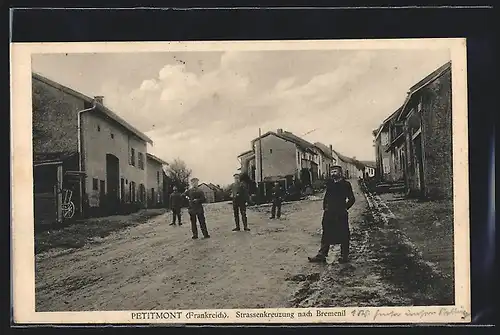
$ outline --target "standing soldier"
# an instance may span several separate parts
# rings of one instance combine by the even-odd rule
[[[180,227],[182,225],[181,218],[181,212],[183,199],[182,195],[178,190],[178,189],[175,185],[173,188],[173,192],[170,196],[170,205],[172,212],[172,217],[173,219],[171,224],[169,225],[176,225],[176,218]]]
[[[276,219],[274,218],[280,219],[281,215],[281,208],[284,195],[284,193],[278,181],[276,181],[272,190],[272,206],[271,215],[270,219]]]
[[[244,183],[240,181],[240,174],[234,174],[234,183],[231,185],[232,201],[234,217],[236,226],[232,231],[240,231],[240,222],[239,217],[241,213],[241,217],[245,231],[249,231],[247,220],[246,209],[246,204],[248,200],[248,191]]]
[[[198,187],[199,178],[192,178],[191,183],[192,187],[184,193],[189,201],[188,212],[190,216],[191,226],[193,235],[192,239],[198,239],[197,219],[205,239],[206,238],[210,238],[206,225],[206,221],[204,213],[203,203],[207,201],[203,192]]]
[[[349,246],[350,233],[348,221],[348,211],[356,201],[353,193],[351,184],[342,177],[342,168],[339,166],[331,166],[330,179],[327,183],[326,193],[323,202],[322,235],[320,250],[316,256],[308,258],[310,262],[318,262],[325,263],[331,245],[337,244],[341,244],[341,257],[339,260],[340,264],[348,262]]]

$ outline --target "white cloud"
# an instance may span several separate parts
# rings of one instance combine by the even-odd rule
[[[144,80],[141,85],[139,89],[139,90],[144,91],[154,91],[160,88],[156,80]]]
[[[257,136],[259,126],[263,132],[280,128],[289,130],[301,135],[313,129],[318,129],[305,137],[311,141],[319,141],[334,145],[342,153],[364,159],[370,159],[373,154],[371,130],[402,103],[408,88],[447,60],[444,53],[433,59],[426,53],[416,54],[410,53],[362,51],[345,54],[318,53],[318,60],[313,52],[292,54],[257,52],[227,52],[221,55],[219,67],[196,71],[190,64],[165,64],[148,78],[139,78],[134,89],[123,92],[118,82],[106,86],[106,99],[133,124],[140,129],[146,130],[155,143],[153,153],[169,161],[180,156],[201,179],[217,183],[229,181],[237,166],[236,155],[250,148],[250,140]]]

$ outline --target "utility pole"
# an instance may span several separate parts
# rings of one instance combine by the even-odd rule
[[[261,129],[260,127],[259,130],[259,165],[260,185],[264,186],[263,185],[263,175],[262,152]],[[264,196],[265,194],[265,186],[264,188]]]
[[[261,184],[263,180],[263,174],[262,176],[263,171],[262,156],[262,150],[261,133],[261,128],[259,128],[259,170],[260,180]]]

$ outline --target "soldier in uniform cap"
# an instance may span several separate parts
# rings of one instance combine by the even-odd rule
[[[231,191],[233,210],[235,222],[236,227],[232,231],[241,231],[240,222],[240,213],[243,226],[245,231],[249,231],[246,212],[246,205],[249,199],[248,191],[246,186],[240,179],[240,174],[233,174],[234,182],[231,186]]]
[[[278,181],[276,181],[273,187],[271,192],[272,194],[272,204],[271,215],[270,219],[276,219],[274,218],[280,219],[281,215],[281,211],[282,203],[284,197],[284,193]]]
[[[309,257],[309,262],[318,262],[325,263],[331,245],[341,244],[341,257],[339,260],[340,263],[348,263],[350,233],[348,221],[348,210],[352,207],[355,202],[355,198],[353,192],[351,184],[343,178],[342,170],[341,166],[336,165],[331,167],[329,180],[327,182],[326,192],[323,202],[322,234],[321,245],[317,255],[313,257]]]
[[[207,228],[203,205],[206,201],[203,191],[198,188],[198,178],[191,178],[191,188],[187,190],[184,194],[189,200],[188,212],[190,217],[193,239],[197,239],[198,237],[197,221],[198,221],[203,234],[205,238],[210,238]]]

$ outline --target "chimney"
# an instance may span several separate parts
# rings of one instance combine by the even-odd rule
[[[283,129],[279,128],[278,130],[277,128],[277,133],[280,134],[284,133],[283,132]]]
[[[104,100],[104,96],[94,96],[94,98],[95,102],[99,104],[104,105],[103,100]]]
[[[330,143],[329,148],[331,153],[332,152],[333,154],[333,147]]]

